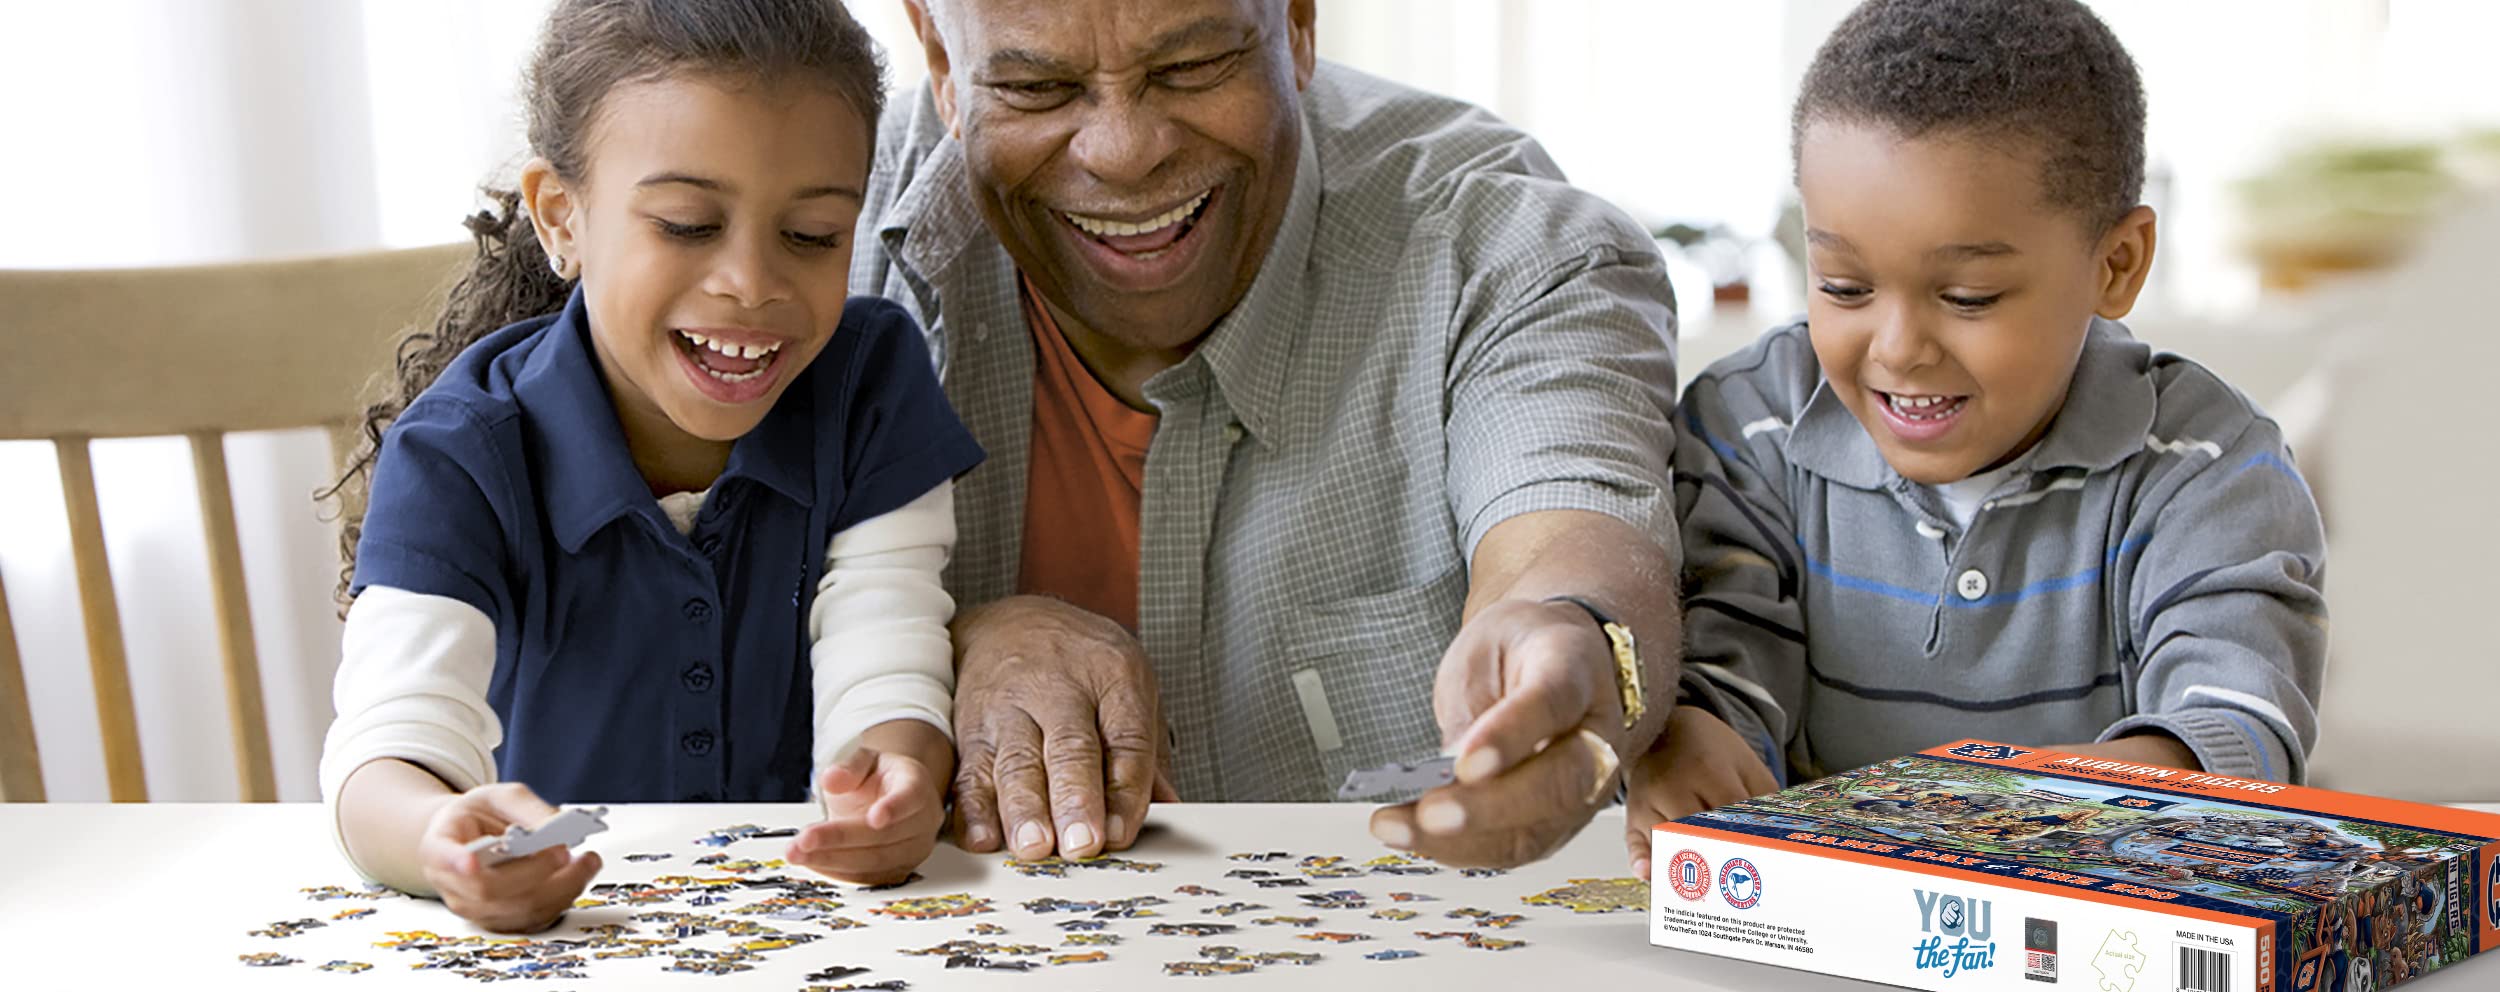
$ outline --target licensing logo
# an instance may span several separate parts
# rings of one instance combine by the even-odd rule
[[[1731,858],[1722,865],[1717,878],[1718,889],[1727,903],[1735,909],[1749,909],[1758,904],[1762,896],[1762,882],[1758,869],[1745,858]]]
[[[1965,743],[1946,752],[1956,756],[1985,760],[1999,761],[2010,760],[2033,753],[2029,750],[2000,745],[1973,743]]]
[[[1675,893],[1688,901],[1699,901],[1706,896],[1710,888],[1711,870],[1705,859],[1696,852],[1686,849],[1678,852],[1668,864],[1667,877],[1670,886]]]
[[[2053,920],[2026,918],[2024,932],[2025,964],[2025,979],[2053,984],[2058,981],[2058,923]]]

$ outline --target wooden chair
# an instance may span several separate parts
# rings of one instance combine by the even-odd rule
[[[89,454],[92,438],[179,435],[189,439],[197,479],[241,794],[247,802],[276,799],[268,731],[223,447],[225,432],[325,427],[336,453],[346,451],[361,420],[364,385],[389,365],[396,336],[425,316],[472,250],[463,244],[333,257],[173,268],[69,271],[0,271],[0,440],[49,439],[56,447],[112,801],[145,801],[146,790],[129,678]],[[43,801],[44,788],[16,639],[0,585],[0,801]]]

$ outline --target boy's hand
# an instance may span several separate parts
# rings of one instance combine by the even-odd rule
[[[1690,706],[1677,706],[1655,746],[1632,764],[1626,807],[1625,840],[1635,875],[1650,879],[1650,829],[1656,824],[1777,790],[1776,777],[1743,737],[1712,713]]]
[[[2046,745],[2044,749],[2086,756],[2195,771],[2203,770],[2193,751],[2177,738],[2154,730],[2116,738],[2106,742]]]
[[[942,781],[921,761],[900,752],[862,746],[824,771],[816,784],[825,810],[825,819],[802,830],[789,847],[785,860],[845,881],[873,885],[901,882],[932,852],[944,817]]]
[[[446,802],[434,815],[418,845],[423,877],[453,912],[481,928],[500,933],[530,933],[549,928],[576,899],[601,868],[600,855],[588,851],[576,856],[569,848],[557,847],[488,867],[466,846],[477,838],[500,835],[514,824],[535,828],[559,812],[520,783],[498,783],[474,788]]]

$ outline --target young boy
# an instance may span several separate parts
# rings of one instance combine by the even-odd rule
[[[2156,218],[2138,199],[2144,163],[2144,101],[2133,62],[2105,26],[2075,0],[1870,0],[1841,23],[1808,70],[1793,116],[1794,155],[1810,250],[1808,318],[1707,369],[1685,395],[1674,467],[1686,560],[1686,672],[1670,730],[1634,769],[1627,842],[1644,874],[1649,824],[1771,789],[1773,775],[1797,782],[1969,736],[2280,781],[2302,778],[2326,646],[2320,517],[2274,422],[2203,367],[2136,342],[2122,325],[2152,264]]]

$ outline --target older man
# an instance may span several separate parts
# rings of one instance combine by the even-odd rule
[[[932,79],[884,120],[853,285],[901,301],[923,321],[956,406],[992,457],[957,489],[961,539],[948,579],[958,598],[956,833],[967,849],[1081,856],[1133,842],[1150,799],[1326,800],[1350,769],[1455,753],[1459,783],[1373,814],[1382,841],[1458,864],[1515,864],[1550,853],[1614,794],[1618,756],[1639,753],[1663,723],[1679,637],[1667,458],[1673,385],[1671,296],[1653,241],[1604,202],[1570,187],[1535,142],[1474,108],[1315,61],[1312,0],[906,0]]]

